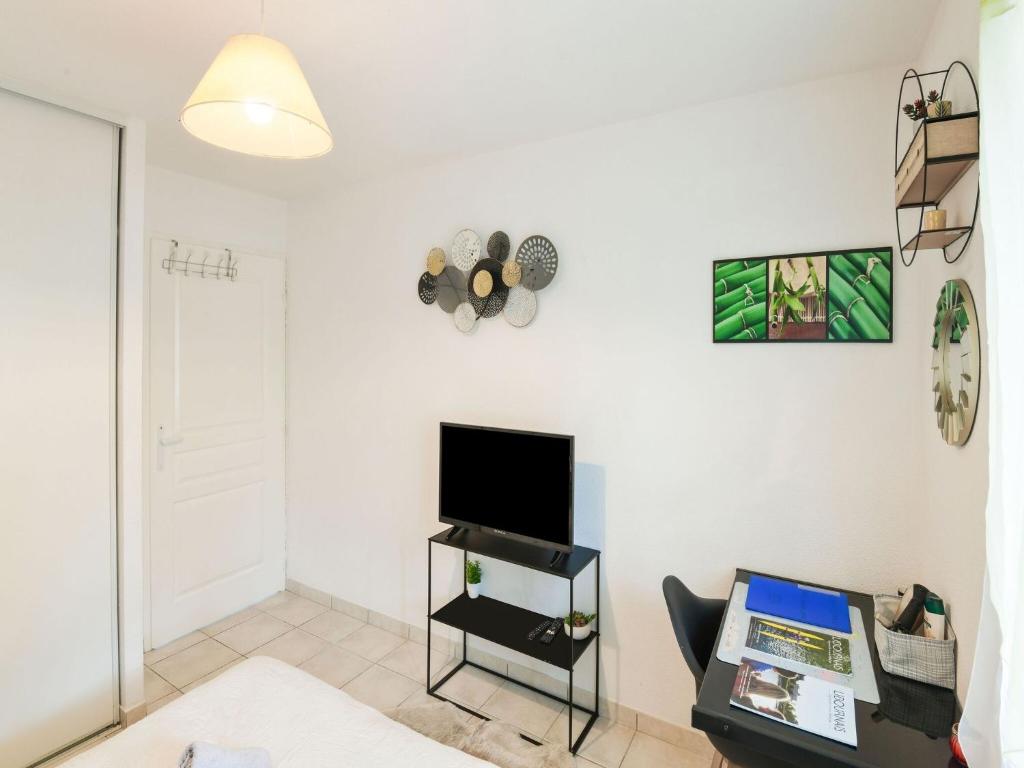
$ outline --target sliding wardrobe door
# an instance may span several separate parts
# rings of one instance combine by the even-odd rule
[[[0,90],[0,471],[0,768],[23,768],[110,725],[116,720],[117,688],[114,457],[116,200],[118,129],[111,124]]]

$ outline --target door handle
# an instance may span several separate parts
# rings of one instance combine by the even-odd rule
[[[164,466],[164,448],[182,443],[185,438],[179,434],[175,435],[167,435],[163,425],[160,425],[158,429],[157,444],[157,470],[163,470]]]
[[[167,447],[181,443],[184,439],[181,435],[167,436],[165,433],[164,427],[161,425],[158,430],[158,440],[161,446]]]

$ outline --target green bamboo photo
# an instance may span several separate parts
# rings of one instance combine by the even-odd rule
[[[767,259],[754,259],[714,262],[714,341],[749,341],[765,339],[767,330]]]
[[[870,251],[853,251],[828,254],[828,341],[892,341],[892,252],[890,248]]]

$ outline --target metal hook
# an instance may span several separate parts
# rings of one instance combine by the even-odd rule
[[[232,266],[232,253],[230,249],[225,249],[227,256],[227,274],[229,278],[233,281],[235,280],[237,274],[237,270]]]
[[[166,261],[166,267],[168,274],[172,274],[178,245],[178,241],[173,239],[171,241],[171,249],[168,257]]]
[[[205,279],[205,272],[207,261],[209,257],[209,252],[204,249],[204,257],[201,266],[201,278]]]
[[[184,269],[184,275],[187,277],[189,273],[189,267],[193,252],[191,248],[189,248],[185,262]]]

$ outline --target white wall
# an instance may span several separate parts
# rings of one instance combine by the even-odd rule
[[[289,577],[422,627],[427,536],[440,528],[436,520],[437,422],[450,420],[573,433],[588,486],[576,512],[587,543],[605,550],[603,685],[612,699],[667,720],[688,724],[693,687],[670,630],[659,587],[662,576],[675,572],[701,594],[725,596],[736,566],[874,591],[921,579],[915,554],[905,555],[928,506],[922,444],[935,440],[926,417],[922,343],[918,270],[896,269],[896,341],[891,345],[712,346],[709,303],[711,260],[895,243],[892,207],[892,93],[901,72],[886,70],[801,85],[428,168],[291,206],[289,225]],[[538,318],[527,330],[513,329],[500,319],[484,321],[474,336],[461,336],[439,308],[420,305],[413,289],[427,251],[469,225],[485,236],[500,227],[517,240],[536,231],[550,235],[560,251],[560,273],[541,294]],[[504,595],[519,592],[500,568],[488,587]],[[496,457],[495,476],[515,471],[514,458]],[[562,593],[546,592],[533,599],[557,606]],[[451,584],[457,582],[454,560],[440,567]]]
[[[985,505],[987,494],[988,442],[987,350],[982,350],[982,389],[976,426],[968,444],[960,449],[948,446],[941,439],[934,420],[931,366],[932,319],[941,286],[949,279],[965,279],[971,289],[980,316],[982,344],[986,336],[984,255],[979,213],[978,226],[964,255],[953,266],[945,263],[940,252],[921,253],[908,274],[912,276],[920,295],[920,309],[913,329],[916,354],[916,389],[927,394],[918,405],[919,420],[926,425],[921,449],[924,460],[923,499],[920,507],[921,564],[916,578],[945,598],[958,636],[958,690],[962,702],[965,697],[973,660],[980,610],[985,563]],[[978,70],[979,5],[975,3],[947,0],[939,8],[919,62],[921,71],[944,69],[955,59],[963,60],[977,78]],[[976,169],[968,174],[944,203],[952,225],[968,224],[975,201],[977,176]],[[970,108],[975,97],[961,68],[950,76],[948,87],[956,110]]]
[[[161,234],[193,242],[239,248],[261,255],[283,257],[287,250],[288,223],[287,203],[278,199],[150,165],[147,169],[146,190],[146,235]]]

